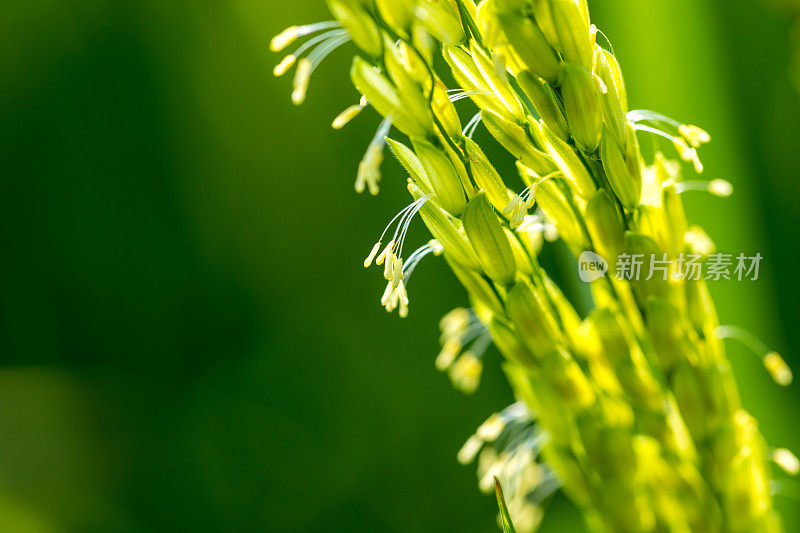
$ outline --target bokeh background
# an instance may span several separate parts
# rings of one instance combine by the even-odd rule
[[[411,287],[412,313],[404,322],[380,310],[381,279],[359,265],[386,221],[406,202],[400,170],[389,161],[380,197],[357,197],[352,190],[355,167],[379,119],[368,111],[342,133],[329,130],[330,119],[358,98],[347,77],[351,49],[332,56],[315,74],[307,104],[297,110],[289,103],[289,80],[274,80],[269,73],[279,58],[267,52],[268,39],[288,24],[324,19],[326,9],[320,0],[170,0],[6,0],[0,4],[0,502],[0,530],[12,532],[269,531],[494,532],[495,502],[477,492],[474,469],[456,464],[455,451],[487,415],[512,401],[492,351],[480,391],[464,398],[434,368],[438,317],[466,299],[440,260],[423,263]],[[590,2],[595,21],[611,38],[625,70],[633,108],[650,108],[708,128],[715,140],[704,152],[708,176],[732,180],[738,193],[728,201],[697,194],[688,201],[691,218],[707,227],[723,251],[761,253],[765,257],[759,282],[714,284],[723,321],[755,330],[799,369],[800,100],[792,83],[792,3],[763,0],[597,0]],[[747,350],[729,345],[744,397],[772,444],[800,450],[798,388],[778,389]],[[543,531],[582,531],[580,521],[568,503],[558,496],[549,507]],[[790,531],[800,531],[799,484],[787,480],[777,501]],[[426,240],[418,227],[413,242]]]

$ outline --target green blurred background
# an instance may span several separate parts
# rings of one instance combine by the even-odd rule
[[[494,531],[495,502],[477,492],[474,469],[456,464],[455,451],[487,415],[512,401],[494,353],[489,353],[484,381],[477,395],[463,398],[434,368],[438,317],[466,299],[440,260],[425,261],[411,286],[412,312],[405,322],[380,310],[381,279],[359,265],[386,221],[406,202],[400,170],[389,162],[380,197],[358,197],[351,191],[356,165],[379,120],[369,111],[342,133],[329,130],[330,119],[358,98],[346,77],[352,48],[334,55],[315,73],[307,104],[296,110],[289,102],[289,81],[270,78],[277,58],[266,51],[269,38],[287,25],[325,18],[323,2],[256,0],[6,0],[0,4],[0,355],[0,530],[13,532],[172,531]],[[728,201],[697,194],[689,199],[690,216],[709,230],[723,251],[761,253],[765,258],[760,282],[714,284],[723,320],[756,331],[800,369],[800,295],[798,237],[800,233],[800,105],[789,80],[791,11],[757,0],[590,1],[595,21],[613,41],[626,73],[633,108],[650,108],[708,128],[715,140],[704,152],[708,176],[730,179],[738,193]],[[733,344],[730,349],[745,399],[772,444],[800,450],[797,386],[779,391],[749,352]],[[544,531],[581,531],[580,521],[568,503],[558,496],[548,510]],[[789,481],[777,501],[791,531],[800,531],[799,486]],[[418,227],[413,243],[426,239]]]

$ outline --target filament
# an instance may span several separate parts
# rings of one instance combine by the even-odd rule
[[[689,191],[698,191],[707,192],[715,196],[726,198],[733,194],[733,187],[731,183],[722,179],[716,179],[708,182],[704,181],[691,181],[679,182],[675,184],[675,191],[679,194]]]
[[[717,338],[724,339],[733,339],[738,341],[753,351],[757,356],[761,358],[763,366],[765,367],[774,381],[781,386],[787,386],[793,381],[793,375],[790,368],[778,353],[769,349],[766,344],[757,337],[748,331],[735,326],[720,326],[715,329],[714,334]]]
[[[477,112],[470,120],[464,128],[462,134],[471,139],[475,131],[482,120],[482,116],[480,112]]]

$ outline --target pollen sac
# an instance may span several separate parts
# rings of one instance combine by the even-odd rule
[[[699,226],[691,226],[686,233],[684,237],[685,243],[691,252],[706,257],[712,254],[716,251],[716,245],[709,235]]]
[[[516,264],[513,252],[502,226],[484,192],[479,192],[470,202],[464,214],[464,229],[476,253],[485,273],[494,281],[503,285],[510,285],[514,280],[516,273]]]
[[[587,69],[580,65],[565,63],[563,66],[564,78],[562,90],[566,117],[573,137],[581,150],[587,153],[593,153],[599,145],[603,129],[600,93],[593,77]]]
[[[593,58],[593,44],[588,19],[582,8],[576,0],[551,0],[552,17],[560,45],[560,49],[564,58],[567,62],[582,66],[587,69],[591,69]]]
[[[560,61],[556,53],[547,41],[540,28],[520,12],[505,12],[498,6],[495,16],[498,23],[502,29],[510,44],[521,60],[531,72],[553,84],[557,85],[560,79],[561,67]]]
[[[711,138],[708,132],[697,126],[684,124],[679,127],[679,132],[689,143],[694,148],[698,148],[703,144],[710,142]]]
[[[342,129],[354,119],[364,108],[360,105],[354,105],[350,106],[339,114],[333,121],[331,125],[333,129],[338,130]]]
[[[604,169],[610,185],[624,207],[632,210],[639,204],[642,191],[642,183],[640,174],[632,174],[623,154],[620,149],[612,133],[606,128],[601,145],[601,156]]]
[[[791,384],[793,380],[793,374],[790,368],[779,354],[775,352],[768,352],[763,359],[763,364],[770,374],[770,375],[776,383],[782,386],[787,386]]]
[[[441,206],[449,213],[456,217],[460,216],[466,206],[466,198],[457,169],[447,153],[428,142],[423,140],[413,140],[414,148],[425,171],[432,190]]]
[[[327,0],[331,12],[337,20],[339,20],[350,35],[355,44],[366,53],[374,57],[380,57],[382,50],[381,37],[380,32],[375,22],[368,12],[364,10],[357,0]]]
[[[566,119],[559,103],[553,91],[548,83],[543,79],[539,78],[528,71],[521,71],[517,77],[517,80],[521,88],[531,101],[545,124],[561,139],[567,141],[569,140],[569,129]]]
[[[467,351],[448,368],[448,375],[455,388],[466,394],[473,394],[478,388],[483,369],[483,365],[480,359],[468,351]]]
[[[771,455],[772,460],[783,470],[789,475],[796,476],[800,473],[800,460],[789,450],[785,448],[781,448],[773,451]]]

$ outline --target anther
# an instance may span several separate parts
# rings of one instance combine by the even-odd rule
[[[777,352],[772,351],[758,338],[750,332],[738,327],[732,326],[718,326],[714,332],[716,337],[722,339],[733,339],[738,341],[748,347],[758,356],[762,359],[762,363],[772,378],[778,385],[787,386],[792,383],[793,377],[791,369]]]

